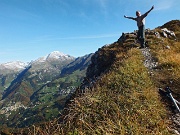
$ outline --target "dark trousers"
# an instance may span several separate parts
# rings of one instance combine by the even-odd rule
[[[145,47],[145,26],[143,25],[139,27],[138,28],[137,39],[140,41],[141,45],[141,47]]]

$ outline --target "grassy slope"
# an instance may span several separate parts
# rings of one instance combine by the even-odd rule
[[[70,126],[68,130],[71,132],[74,131],[80,134],[169,134],[166,128],[167,124],[167,113],[164,107],[158,94],[157,89],[149,76],[148,71],[143,64],[143,57],[141,53],[138,49],[133,48],[124,53],[117,54],[117,60],[114,64],[109,73],[103,75],[100,81],[96,83],[96,86],[87,92],[83,96],[75,98],[70,110],[67,120],[70,122],[66,125]],[[122,55],[126,56],[122,60]],[[116,44],[118,49],[119,44]]]
[[[174,21],[170,22],[172,23],[167,23],[162,27],[165,27],[169,29],[174,31],[176,35],[177,40],[165,38],[153,40],[152,45],[150,46],[155,57],[158,58],[159,65],[155,73],[154,81],[155,81],[157,86],[163,88],[167,87],[168,86],[172,89],[173,93],[173,95],[176,99],[180,101],[180,21],[176,21],[178,20]],[[167,46],[171,47],[169,48],[171,49],[167,49]],[[158,29],[157,30],[158,32]]]
[[[139,49],[132,47],[134,41],[134,37],[130,37],[123,43],[115,43],[102,49],[104,55],[107,55],[113,51],[116,57],[108,72],[102,75],[93,88],[87,89],[85,93],[79,95],[77,94],[70,104],[66,114],[64,117],[64,124],[59,124],[58,120],[46,124],[41,126],[33,127],[27,133],[32,134],[65,134],[73,135],[80,134],[102,134],[106,135],[115,134],[165,134],[170,134],[167,128],[169,123],[168,116],[169,112],[167,108],[163,103],[158,91],[158,87],[163,87],[170,84],[169,79],[171,80],[172,88],[176,94],[180,94],[179,88],[180,84],[180,76],[179,71],[180,63],[179,61],[180,43],[169,39],[159,39],[154,36],[150,35],[147,37],[151,51],[158,60],[159,64],[158,68],[154,71],[154,76],[152,77],[148,74],[148,69],[144,67],[143,63],[144,59]],[[168,44],[171,48],[169,49],[165,49]]]

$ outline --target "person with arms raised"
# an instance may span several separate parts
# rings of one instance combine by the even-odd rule
[[[133,18],[135,17],[127,17],[125,14],[124,17],[126,18],[134,20],[137,22],[138,29],[137,38],[140,42],[141,46],[140,48],[145,48],[145,18],[154,8],[154,6],[152,6],[150,10],[145,13],[146,14],[141,15],[140,11],[136,11],[136,16],[138,17]]]

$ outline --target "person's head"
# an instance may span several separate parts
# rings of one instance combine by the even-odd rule
[[[141,15],[140,11],[136,11],[136,15],[137,17],[141,16]]]

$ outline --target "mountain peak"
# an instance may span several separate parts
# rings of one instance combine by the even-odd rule
[[[11,61],[13,62],[9,62],[1,64],[0,63],[0,68],[3,69],[7,69],[14,70],[18,71],[25,68],[27,65],[26,63],[19,61]]]
[[[71,56],[58,51],[54,51],[45,56],[39,58],[32,63],[43,63],[49,61],[55,61],[53,60],[58,61],[56,60],[61,61],[68,60],[72,60],[75,58]]]
[[[46,60],[50,60],[55,59],[53,60],[59,59],[60,60],[73,59],[73,57],[71,56],[58,51],[54,51],[52,52],[47,56]]]
[[[47,57],[48,58],[46,59],[51,58],[59,59],[59,57],[64,57],[65,56],[66,58],[67,55],[61,52],[57,51],[54,51],[50,53]]]

